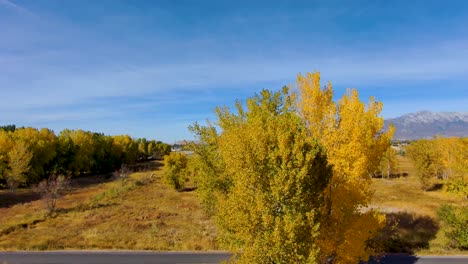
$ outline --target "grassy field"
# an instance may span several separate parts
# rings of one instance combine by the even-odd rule
[[[58,211],[51,217],[46,217],[46,212],[43,201],[34,199],[34,194],[27,190],[22,190],[16,195],[28,198],[25,203],[20,203],[21,199],[16,197],[18,203],[10,207],[0,207],[0,250],[40,250],[63,249],[126,249],[149,250],[209,250],[218,248],[215,241],[216,231],[213,221],[203,213],[193,192],[177,192],[168,187],[161,182],[162,171],[157,168],[153,171],[134,173],[125,183],[121,181],[106,181],[102,178],[89,182],[77,182],[72,190],[58,201]],[[7,191],[1,191],[0,198],[3,199],[9,195]]]
[[[0,191],[0,250],[98,249],[174,250],[218,250],[214,220],[203,213],[195,193],[191,191],[177,192],[161,182],[162,170],[159,162],[152,162],[149,170],[132,174],[126,182],[119,180],[109,180],[99,177],[76,179],[70,191],[58,201],[58,211],[49,218],[42,199],[29,190],[20,190],[14,194],[7,191]],[[443,233],[444,227],[437,217],[437,210],[443,202],[459,206],[467,202],[438,190],[425,192],[421,190],[418,179],[410,161],[403,157],[399,157],[400,172],[407,172],[409,176],[396,179],[373,179],[373,185],[375,196],[372,206],[387,214],[388,226],[382,233],[380,238],[387,250],[393,252],[406,252],[418,254],[467,254],[447,247],[447,241]]]
[[[386,246],[388,250],[396,252],[402,252],[415,253],[424,255],[431,254],[468,254],[466,251],[460,251],[452,249],[447,246],[448,241],[444,234],[444,226],[437,217],[437,211],[440,206],[445,203],[457,206],[466,205],[467,201],[459,197],[447,193],[440,189],[436,189],[424,192],[421,188],[418,178],[411,162],[408,158],[399,156],[399,169],[401,173],[406,172],[409,176],[392,179],[373,179],[373,187],[375,192],[372,206],[387,214],[388,227],[384,232],[384,237],[386,240]],[[441,186],[436,182],[434,182],[435,186]]]

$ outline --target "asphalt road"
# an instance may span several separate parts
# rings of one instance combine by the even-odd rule
[[[388,255],[379,260],[381,262],[371,261],[370,260],[369,264],[383,263],[384,264],[468,264],[468,256],[421,256],[399,255]]]
[[[184,264],[219,263],[224,260],[229,260],[231,253],[213,252],[202,253],[196,252],[139,252],[109,251],[105,252],[75,251],[57,251],[55,252],[0,252],[0,264],[65,264],[63,263],[72,264],[129,264]]]
[[[104,252],[74,251],[57,251],[55,252],[0,252],[0,264],[60,264],[64,263],[75,264],[120,264],[126,263],[163,264],[176,263],[174,264],[205,263],[219,263],[230,258],[230,254],[226,252],[206,252],[201,253],[197,252],[161,252],[109,251]],[[468,256],[462,257],[450,257],[438,256],[422,257],[403,255],[390,255],[383,258],[379,263],[388,264],[468,264]],[[378,262],[369,262],[373,264]]]

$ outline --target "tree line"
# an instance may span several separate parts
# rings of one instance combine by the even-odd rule
[[[468,138],[451,137],[451,138],[437,137],[433,139],[423,139],[412,142],[405,148],[409,156],[413,161],[424,191],[430,189],[434,183],[436,179],[443,180],[447,191],[460,194],[468,198]]]
[[[60,174],[68,176],[75,176],[87,174],[101,174],[108,173],[120,168],[122,164],[132,164],[141,159],[154,158],[159,158],[170,152],[170,145],[157,141],[143,138],[135,139],[127,135],[110,136],[89,131],[65,129],[57,135],[51,130],[46,128],[38,129],[30,127],[17,128],[13,125],[0,127],[0,179],[4,180],[10,188],[14,189],[21,185],[28,185],[37,183],[53,174]]]
[[[371,98],[367,104],[361,102],[356,89],[349,89],[340,100],[333,101],[334,92],[330,83],[321,88],[319,72],[298,75],[296,93],[287,87],[277,92],[265,90],[248,99],[245,105],[237,101],[235,112],[226,107],[216,108],[216,121],[203,126],[196,123],[189,128],[198,139],[189,145],[194,154],[189,157],[173,153],[165,159],[167,182],[180,189],[186,177],[193,177],[197,185],[197,192],[206,211],[214,216],[218,227],[219,241],[223,247],[240,254],[236,260],[242,263],[356,263],[379,251],[379,242],[374,238],[384,225],[386,216],[367,208],[372,198],[371,175],[381,167],[381,160],[389,148],[393,130],[383,131],[382,104]]]

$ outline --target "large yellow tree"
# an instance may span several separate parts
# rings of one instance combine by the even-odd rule
[[[304,124],[297,114],[288,91],[285,89],[281,92],[273,93],[266,90],[248,100],[246,109],[237,103],[237,113],[232,113],[228,108],[218,108],[217,113],[218,125],[221,130],[219,135],[213,127],[203,127],[196,125],[191,129],[198,134],[201,141],[196,150],[199,160],[200,173],[206,177],[199,177],[202,199],[209,196],[216,199],[216,222],[219,228],[219,240],[222,245],[235,252],[240,252],[238,261],[245,263],[316,263],[318,254],[317,239],[321,220],[320,209],[324,201],[323,192],[331,176],[331,169],[328,165],[322,149],[317,142],[308,136]]]
[[[11,148],[13,143],[11,139],[11,132],[0,130],[0,178],[5,178],[8,166],[8,153]]]
[[[26,173],[28,173],[30,169],[30,165],[33,154],[28,148],[27,144],[21,140],[16,140],[13,146],[8,153],[9,170],[7,171],[6,176],[7,183],[11,190],[13,191],[20,185],[27,181],[27,177]]]
[[[459,178],[464,178],[468,173],[468,142],[466,139],[454,137],[446,138],[438,137],[433,140],[435,149],[444,169],[444,174],[445,178],[449,180]]]
[[[217,108],[217,124],[204,127],[196,124],[190,128],[198,137],[199,143],[192,146],[195,152],[194,161],[199,193],[203,203],[215,216],[219,229],[220,241],[230,249],[242,251],[239,260],[251,263],[349,263],[356,263],[360,260],[366,260],[375,252],[370,242],[384,224],[385,217],[368,208],[372,195],[370,174],[378,169],[383,155],[390,146],[393,129],[383,132],[383,119],[379,116],[383,105],[371,98],[367,105],[361,102],[356,90],[350,90],[337,102],[333,101],[333,91],[331,83],[321,89],[319,73],[311,73],[304,76],[298,75],[298,94],[291,94],[285,89],[277,94],[266,91],[248,100],[246,109],[238,102],[236,114],[225,108]]]
[[[322,209],[325,219],[322,223],[319,240],[320,256],[319,262],[324,262],[331,258],[337,263],[356,263],[360,259],[367,259],[374,251],[367,243],[384,223],[384,217],[373,210],[366,209],[371,200],[372,196],[370,173],[376,170],[383,155],[390,146],[390,140],[393,135],[393,127],[383,133],[384,120],[380,115],[382,108],[382,103],[376,101],[371,97],[367,105],[360,101],[358,93],[355,89],[348,89],[345,95],[335,103],[333,99],[334,92],[330,82],[322,88],[320,82],[320,76],[318,72],[298,75],[297,82],[298,93],[297,98],[298,111],[307,125],[309,136],[318,140],[325,148],[329,163],[333,166],[333,177],[326,191],[327,203]]]
[[[22,141],[30,152],[32,153],[32,157],[30,161],[30,168],[27,176],[27,180],[30,184],[36,182],[47,175],[52,169],[52,164],[57,153],[56,152],[58,141],[53,131],[45,128],[39,130],[31,127],[27,127],[25,128],[20,128],[11,133],[12,140],[13,142]]]

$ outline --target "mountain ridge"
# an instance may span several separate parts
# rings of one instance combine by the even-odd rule
[[[442,112],[421,111],[413,113],[410,113],[394,118],[385,119],[385,128],[388,128],[388,124],[393,124],[396,129],[394,139],[399,140],[411,140],[425,138],[432,138],[438,135],[446,137],[456,136],[459,137],[468,137],[468,112]]]

